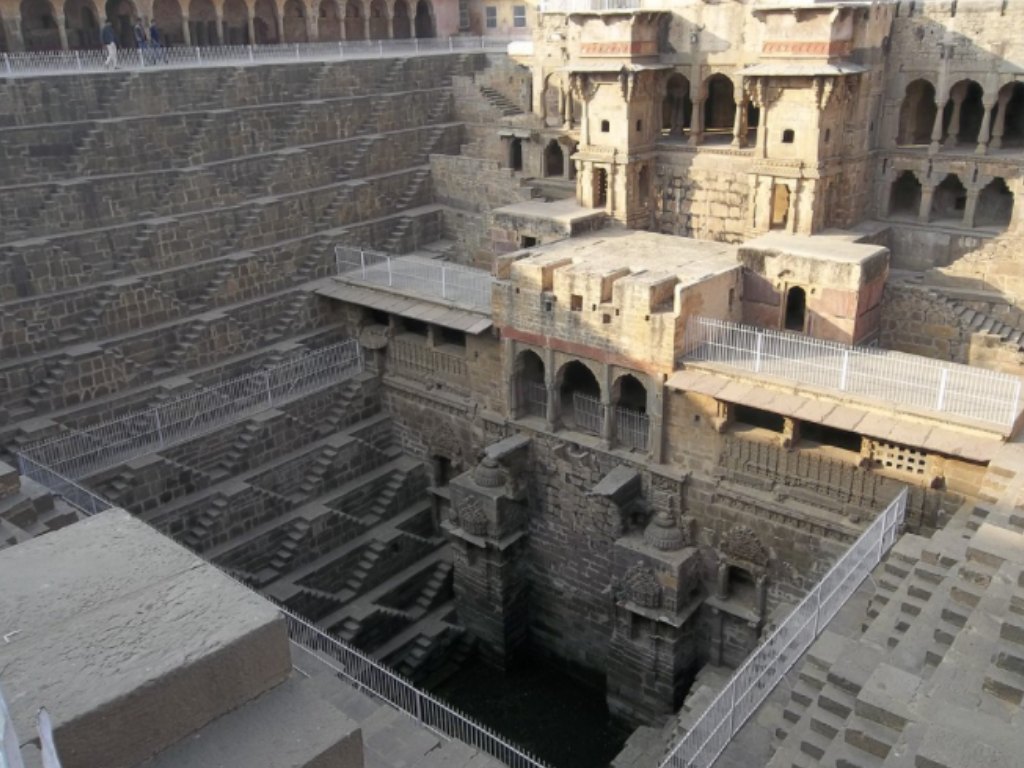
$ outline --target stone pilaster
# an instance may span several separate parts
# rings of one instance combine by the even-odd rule
[[[483,657],[500,668],[510,667],[527,639],[528,616],[527,587],[523,549],[525,545],[528,514],[525,498],[525,488],[518,478],[526,463],[529,439],[524,437],[512,437],[491,446],[478,466],[454,479],[450,484],[452,503],[449,519],[441,523],[454,550],[454,589],[459,620],[479,642]]]

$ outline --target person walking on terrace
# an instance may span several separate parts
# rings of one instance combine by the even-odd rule
[[[117,46],[115,33],[110,19],[108,18],[103,28],[101,35],[101,40],[107,52],[107,55],[104,64],[104,68],[117,68]]]
[[[137,18],[132,30],[135,43],[139,53],[140,63],[144,65],[146,62],[148,44],[146,31],[141,18]]]
[[[160,33],[154,18],[149,29],[149,42],[152,53],[154,64],[157,60],[162,58],[163,63],[168,63],[168,59],[167,54],[163,50]]]

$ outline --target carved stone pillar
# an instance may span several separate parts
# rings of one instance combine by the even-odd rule
[[[217,40],[219,45],[225,45],[224,22],[222,12],[216,12],[216,24]]]
[[[931,135],[931,141],[929,149],[929,154],[934,154],[939,150],[942,139],[942,128],[944,109],[944,104],[936,103],[936,115],[933,124]]]
[[[691,128],[689,144],[693,146],[699,145],[703,141],[704,123],[704,99],[703,97],[698,100],[693,102],[691,117]]]
[[[554,351],[549,348],[545,350],[545,365],[546,413],[547,426],[550,431],[555,431],[560,423],[560,401],[558,397],[558,389],[556,383],[556,378]]]
[[[189,24],[189,18],[186,14],[182,14],[182,25],[183,41],[185,46],[192,46],[190,27]]]
[[[973,228],[975,225],[976,210],[980,193],[980,188],[976,186],[968,188],[963,220],[963,225],[968,228]]]
[[[960,121],[962,105],[966,95],[965,90],[961,90],[952,96],[953,104],[953,108],[947,136],[944,142],[944,146],[949,147],[955,147],[958,141],[957,137],[960,129]]]
[[[20,15],[4,16],[0,7],[0,21],[3,25],[6,39],[11,52],[14,53],[22,52],[25,50],[24,41],[21,28],[21,19]]]
[[[517,436],[488,447],[485,457],[478,466],[454,479],[450,484],[452,503],[449,518],[441,524],[454,550],[454,589],[459,620],[479,642],[482,653],[490,662],[503,669],[511,665],[526,641],[528,623],[527,584],[523,552],[527,535],[528,511],[524,486],[521,477],[526,464],[529,438]]]
[[[314,42],[319,40],[318,23],[319,18],[317,10],[308,6],[304,8],[306,19],[306,36],[307,42]]]
[[[66,51],[69,50],[69,45],[66,27],[66,21],[65,17],[62,13],[57,16],[56,21],[58,28],[59,37],[62,50]]]
[[[1005,124],[1006,110],[1010,99],[1011,91],[1008,90],[1000,93],[997,103],[997,108],[990,145],[991,149],[1000,149],[1002,146],[1002,142],[1005,130]]]
[[[747,105],[746,101],[739,101],[736,106],[736,110],[734,118],[732,146],[738,148],[744,147],[746,143],[747,123]]]
[[[976,154],[985,154],[990,140],[990,133],[991,115],[994,102],[983,101],[983,110],[984,108],[983,118],[979,132],[976,150]]]
[[[932,204],[936,186],[933,184],[922,187],[922,194],[918,217],[918,222],[925,223],[929,222]]]
[[[256,45],[254,21],[254,11],[252,7],[248,8],[247,24],[248,44],[251,45]]]

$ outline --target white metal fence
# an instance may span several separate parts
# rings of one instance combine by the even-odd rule
[[[669,7],[669,0],[541,0],[539,7],[540,13],[573,13],[624,10],[654,10],[665,9]]]
[[[801,334],[782,332],[695,316],[688,321],[685,338],[686,360],[714,363],[763,375],[785,378],[810,386],[825,388],[1007,427],[1012,426],[1019,411],[1021,379],[1007,374],[885,350],[850,346],[808,337]]]
[[[286,44],[195,47],[178,46],[143,49],[118,49],[118,68],[130,70],[204,67],[209,66],[241,66],[253,64],[330,61],[356,59],[402,57],[460,52],[503,52],[515,38],[479,37],[451,37],[414,39],[328,42]],[[11,77],[66,73],[104,71],[105,49],[9,53],[0,54],[0,76]]]
[[[574,392],[572,398],[572,420],[576,429],[598,435],[602,435],[604,420],[604,407],[600,399],[580,392]]]
[[[401,292],[468,306],[478,310],[490,311],[493,278],[489,272],[430,258],[415,256],[396,256],[338,244],[335,251],[337,275],[350,282],[360,282],[389,288]]]
[[[60,478],[81,479],[140,455],[189,441],[249,414],[275,407],[355,375],[363,370],[363,360],[358,340],[351,339],[306,354],[293,360],[178,397],[151,409],[134,412],[120,418],[27,447],[19,455],[20,460],[28,460],[31,464],[22,464],[23,472],[46,485],[50,485],[32,474],[57,473],[53,481],[60,486]],[[95,500],[84,498],[80,508],[88,509]],[[79,496],[80,490],[68,488],[64,492]]]
[[[523,415],[535,416],[543,418],[547,416],[547,388],[543,383],[532,381],[518,381],[518,404]]]
[[[272,598],[263,596],[275,604],[284,616],[290,639],[294,645],[302,649],[353,685],[374,695],[417,719],[423,726],[446,738],[459,740],[492,756],[511,768],[551,768],[547,764],[480,723],[428,693],[416,688],[414,684],[382,664],[295,614]],[[80,509],[87,517],[114,507],[111,503],[40,463],[20,454],[21,471]],[[206,561],[221,571],[220,566],[212,561]],[[237,582],[247,588],[252,588],[243,582]]]
[[[813,589],[732,675],[725,687],[708,706],[680,741],[675,744],[661,764],[661,768],[710,768],[737,732],[850,597],[894,543],[905,516],[907,493],[905,487]]]
[[[14,728],[13,719],[8,708],[1,687],[0,690],[0,768],[23,768],[24,764],[20,744]],[[43,768],[62,768],[53,739],[51,720],[46,708],[39,708],[36,719],[36,727],[39,738],[40,750],[39,757]]]
[[[620,406],[615,408],[616,441],[623,446],[640,451],[648,451],[649,429],[649,418],[646,413]]]

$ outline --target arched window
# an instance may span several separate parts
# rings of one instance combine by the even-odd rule
[[[388,38],[388,27],[387,8],[384,0],[371,0],[370,6],[369,27],[369,38],[375,40]]]
[[[967,191],[956,174],[948,174],[936,188],[934,192],[930,214],[931,220],[944,220],[958,223],[963,220],[966,205]]]
[[[546,144],[544,152],[544,177],[561,177],[564,175],[565,163],[563,151],[561,146],[556,140],[552,139]]]
[[[612,401],[614,405],[615,425],[615,437],[617,444],[632,449],[643,451],[648,450],[649,428],[649,420],[647,414],[647,389],[634,375],[626,374],[616,380],[612,389]]]
[[[256,44],[273,44],[279,42],[280,38],[278,33],[276,12],[271,0],[256,0],[254,7],[254,28]]]
[[[897,143],[901,145],[921,145],[929,143],[936,116],[937,108],[935,101],[935,88],[929,81],[922,79],[912,81],[907,87],[900,111]]]
[[[411,25],[409,8],[405,0],[396,0],[393,10],[393,38],[398,39],[406,39],[411,38]]]
[[[706,84],[707,97],[704,107],[704,132],[706,137],[724,137],[732,140],[737,105],[734,98],[734,88],[732,80],[721,74],[717,74],[710,77]]]
[[[89,0],[67,0],[64,6],[65,24],[68,42],[70,48],[86,49],[99,47],[99,26],[92,6]]]
[[[1014,197],[1003,178],[995,178],[980,191],[975,218],[975,225],[979,227],[990,227],[1005,229],[1010,224],[1014,201]]]
[[[225,44],[232,45],[241,45],[250,44],[248,25],[248,12],[244,0],[225,0],[223,11],[223,36]]]
[[[189,6],[189,23],[191,43],[196,46],[213,46],[219,43],[216,31],[216,13],[211,0],[192,0]]]
[[[662,130],[666,135],[681,137],[689,130],[692,116],[692,102],[690,98],[690,84],[687,78],[675,72],[666,83],[666,89],[662,107]]]
[[[889,208],[888,215],[895,217],[899,216],[916,218],[920,212],[922,192],[922,186],[913,172],[909,170],[904,170],[893,183],[890,192]]]
[[[1001,89],[998,104],[1002,105],[1004,114],[1000,116],[997,111],[996,118],[993,122],[993,148],[1008,147],[1018,148],[1024,146],[1024,83],[1017,82],[1008,84]]]
[[[545,384],[545,370],[543,361],[535,352],[527,350],[520,353],[516,358],[515,371],[516,417],[533,416],[542,418],[546,416],[547,402],[547,392]]]
[[[358,0],[347,0],[345,16],[345,36],[346,40],[361,40],[365,39],[364,15],[361,4]]]
[[[284,39],[286,43],[307,42],[307,24],[303,7],[300,0],[287,0],[284,6],[283,15]]]
[[[982,103],[983,91],[979,84],[971,80],[961,80],[950,89],[950,96],[943,111],[943,135],[949,143],[970,144],[977,143],[985,108]]]
[[[798,286],[788,289],[785,312],[785,329],[789,331],[803,332],[805,328],[806,316],[806,295],[805,290]]]
[[[342,37],[342,20],[336,0],[320,0],[317,29],[319,41],[340,41]]]
[[[428,0],[418,0],[416,7],[416,12],[414,25],[417,38],[431,38],[436,36],[432,6]]]
[[[22,37],[26,51],[49,51],[62,49],[54,8],[48,0],[22,0],[20,5]]]
[[[603,410],[600,387],[595,376],[587,366],[578,361],[572,361],[563,366],[559,373],[559,398],[562,421],[567,427],[600,435],[603,430]]]

